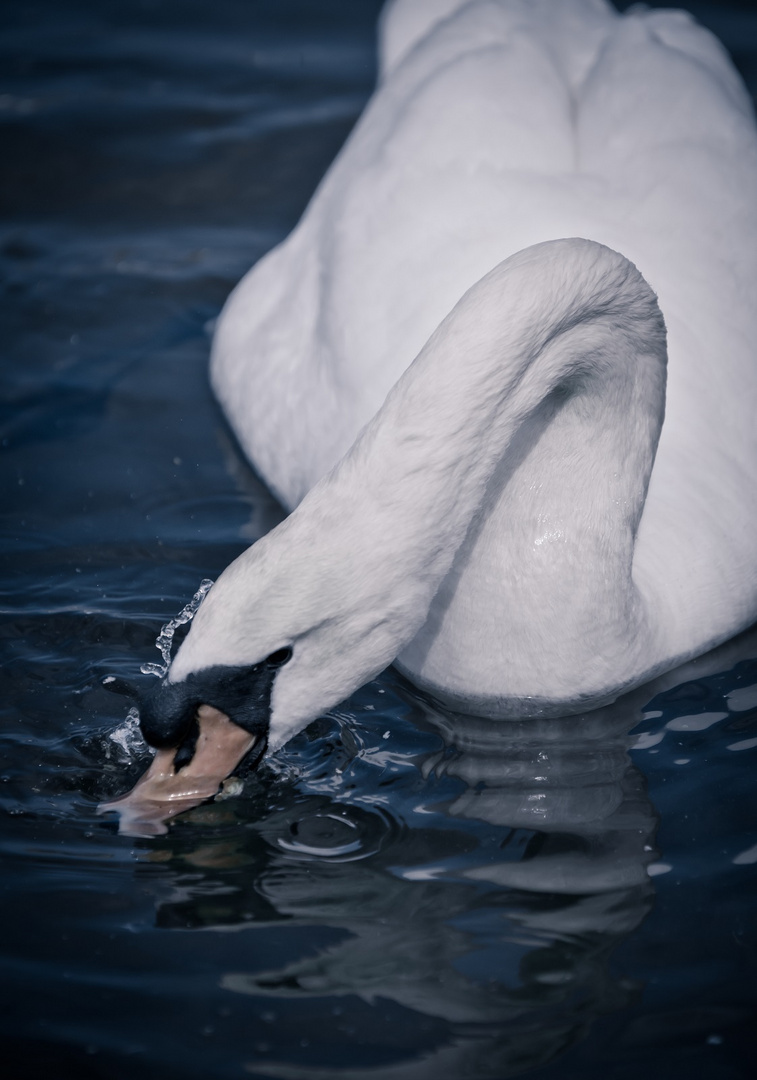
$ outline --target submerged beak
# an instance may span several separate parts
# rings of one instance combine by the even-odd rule
[[[167,820],[216,795],[222,782],[251,750],[260,738],[235,724],[221,711],[209,705],[200,705],[197,711],[198,735],[193,756],[187,764],[177,769],[175,765],[176,747],[158,750],[149,768],[129,793],[98,807],[98,813],[114,811],[120,815],[119,834],[137,837],[147,837],[167,833]]]
[[[99,806],[98,812],[116,811],[120,816],[119,833],[132,836],[151,836],[166,833],[169,819],[216,795],[222,782],[254,748],[255,765],[263,757],[267,748],[273,683],[280,668],[292,658],[292,648],[282,647],[257,664],[247,667],[216,666],[198,670],[176,684],[163,680],[140,700],[140,725],[146,741],[158,749],[148,770],[128,794]]]

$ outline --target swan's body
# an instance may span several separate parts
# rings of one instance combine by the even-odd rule
[[[396,0],[383,20],[382,81],[373,99],[292,236],[257,265],[234,292],[219,323],[213,354],[213,385],[246,452],[293,514],[228,568],[210,592],[168,674],[169,685],[216,665],[251,666],[286,645],[294,652],[273,683],[270,746],[275,747],[395,659],[411,680],[464,712],[491,716],[554,715],[597,705],[739,631],[757,612],[756,487],[757,137],[746,93],[719,43],[680,12],[645,12],[619,17],[601,0]]]

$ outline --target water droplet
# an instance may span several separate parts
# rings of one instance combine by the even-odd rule
[[[204,579],[190,602],[176,616],[163,626],[156,640],[156,646],[161,653],[163,663],[144,663],[140,669],[143,674],[153,674],[161,678],[166,674],[171,662],[171,653],[174,635],[177,628],[192,620],[213,583],[212,579]]]

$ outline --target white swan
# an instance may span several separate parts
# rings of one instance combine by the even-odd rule
[[[221,685],[249,670],[261,715],[243,725],[272,750],[393,661],[413,682],[463,712],[494,717],[565,714],[601,704],[748,626],[757,611],[757,421],[757,302],[757,136],[746,92],[719,43],[680,11],[635,11],[621,17],[600,0],[393,0],[382,18],[382,77],[374,97],[293,234],[254,268],[233,293],[220,319],[213,350],[212,382],[244,449],[292,515],[226,569],[204,602],[143,722],[149,738],[174,746],[201,701],[237,718]]]

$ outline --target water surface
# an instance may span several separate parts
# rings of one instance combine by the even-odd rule
[[[243,548],[278,522],[282,512],[243,460],[206,388],[209,334],[224,298],[246,268],[290,230],[370,93],[375,77],[373,0],[168,2],[42,0],[5,5],[0,41],[3,160],[0,256],[4,399],[2,755],[0,766],[4,1076],[184,1080],[249,1076],[371,1080],[636,1079],[748,1080],[755,1064],[757,833],[757,641],[750,635],[600,713],[545,726],[475,723],[440,714],[390,671],[316,723],[231,794],[178,819],[164,838],[130,840],[96,812],[97,802],[124,790],[148,762],[122,681],[138,687],[161,625]],[[757,33],[754,5],[731,3],[696,8],[725,39],[754,88]]]

